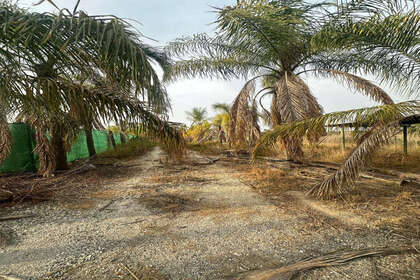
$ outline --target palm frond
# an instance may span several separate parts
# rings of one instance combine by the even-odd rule
[[[257,121],[258,116],[256,110],[256,103],[252,102],[255,91],[255,81],[248,81],[244,86],[236,98],[231,106],[230,110],[229,119],[229,127],[228,140],[231,145],[238,149],[241,148],[247,148],[253,145],[254,138],[259,132],[259,127]]]
[[[376,150],[382,146],[388,144],[392,137],[400,132],[400,126],[399,121],[393,121],[393,122],[373,128],[368,132],[368,136],[355,148],[342,166],[334,174],[330,176],[321,183],[314,186],[312,188],[308,193],[318,198],[328,199],[345,193],[355,182],[358,178],[361,171],[366,167],[369,159]]]
[[[356,57],[360,56],[369,58],[367,66],[363,63],[359,63],[358,68],[368,72],[372,69],[370,63],[377,62],[376,68],[373,72],[382,80],[386,81],[399,88],[404,92],[418,94],[417,90],[420,77],[420,49],[419,45],[420,31],[420,16],[414,5],[403,8],[395,8],[398,2],[404,6],[403,1],[397,0],[394,4],[388,5],[383,1],[379,1],[378,6],[366,10],[372,14],[365,17],[359,17],[362,12],[363,15],[363,8],[352,14],[340,14],[337,18],[333,20],[314,36],[311,43],[314,49],[321,50],[349,50],[353,49],[357,51]],[[390,73],[397,71],[397,77]],[[398,72],[407,73],[404,75],[398,74]],[[398,69],[391,69],[396,66]]]
[[[382,104],[392,104],[394,103],[391,97],[382,89],[371,82],[365,79],[355,75],[346,72],[335,70],[328,70],[324,71],[319,69],[318,73],[321,75],[329,76],[343,83],[347,84],[349,88],[362,93],[367,96],[373,99],[373,100]]]

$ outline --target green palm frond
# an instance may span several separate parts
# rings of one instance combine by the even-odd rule
[[[212,106],[213,110],[220,111],[222,113],[229,113],[231,106],[229,104],[225,103],[214,103]]]
[[[417,114],[420,110],[420,101],[415,100],[413,101],[408,101],[395,104],[385,105],[359,109],[355,109],[346,111],[329,113],[315,118],[311,118],[300,121],[282,124],[277,126],[263,135],[255,148],[254,155],[259,151],[257,150],[273,144],[283,137],[286,137],[290,135],[299,136],[303,136],[313,131],[318,131],[329,125],[339,125],[345,123],[352,123],[354,128],[361,127],[371,127],[377,124],[384,124],[400,120],[405,117]]]
[[[404,1],[396,1],[388,7],[386,3],[391,1],[376,1],[380,2],[373,11],[380,9],[381,12],[376,13],[371,16],[363,18],[345,16],[333,20],[314,36],[311,42],[312,46],[316,49],[357,49],[358,56],[367,56],[373,62],[377,61],[377,71],[379,78],[392,84],[398,85],[402,85],[402,91],[418,93],[415,85],[420,82],[420,50],[419,46],[420,40],[420,15],[414,7],[407,6],[404,8],[395,9],[395,5],[404,6]],[[391,71],[383,62],[387,60],[397,64],[402,68],[404,73],[409,73],[404,78],[399,74],[396,79],[393,75],[386,74]],[[367,70],[368,73],[370,68],[365,69],[365,65],[361,63],[358,68]],[[414,86],[407,89],[406,83]],[[380,8],[389,7],[386,10]]]
[[[420,113],[420,101],[416,100],[393,104],[385,105],[368,108],[357,109],[340,112],[329,113],[316,118],[307,119],[302,121],[283,124],[276,127],[262,136],[256,146],[253,152],[253,159],[261,149],[274,144],[281,139],[296,139],[315,132],[323,130],[326,126],[333,125],[340,125],[350,123],[356,130],[363,127],[368,129],[359,135],[358,144],[346,161],[336,173],[325,180],[320,184],[313,187],[310,193],[320,198],[330,198],[338,194],[342,194],[347,188],[351,186],[358,177],[361,170],[365,167],[370,156],[374,150],[386,144],[391,137],[400,131],[399,127],[402,119],[406,117]]]

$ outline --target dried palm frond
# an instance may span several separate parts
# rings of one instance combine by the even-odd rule
[[[301,120],[321,115],[323,111],[322,108],[313,96],[304,81],[292,73],[285,72],[283,76],[279,80],[276,89],[276,95],[273,99],[272,110],[272,115],[271,117],[275,125]],[[303,157],[302,143],[303,139],[302,136],[292,135],[282,138],[283,144],[285,148],[288,159],[299,160]],[[325,131],[316,131],[314,130],[309,138],[314,140],[318,138],[318,134],[321,134]]]
[[[286,279],[292,279],[295,273],[311,269],[318,268],[343,265],[354,260],[367,257],[397,255],[405,253],[420,253],[416,248],[417,243],[408,246],[394,247],[381,247],[350,250],[341,250],[317,257],[310,257],[294,263],[279,268],[263,269],[239,274],[233,279],[242,280],[263,280]]]
[[[39,157],[39,166],[38,173],[44,177],[48,177],[53,176],[53,172],[55,171],[56,167],[56,162],[54,150],[49,140],[46,135],[47,127],[42,121],[38,120],[34,120],[32,123],[35,129],[36,145],[34,151]]]
[[[373,100],[382,104],[394,104],[392,98],[382,89],[371,82],[365,79],[355,75],[346,72],[335,70],[327,70],[325,71],[321,70],[318,72],[327,76],[327,77],[331,77],[343,83],[346,83],[348,87],[356,91],[360,92],[369,97],[373,99]]]
[[[388,144],[392,137],[400,132],[399,120],[383,126],[372,128],[372,131],[368,131],[369,134],[352,152],[340,169],[326,179],[321,183],[314,186],[308,193],[318,198],[323,198],[327,199],[335,196],[344,194],[354,183],[358,178],[360,173],[368,163],[369,158],[371,157],[374,151],[384,145]]]
[[[11,132],[10,132],[6,117],[0,112],[0,163],[2,163],[6,157],[10,154],[12,147],[13,140],[12,137]]]
[[[255,140],[259,135],[258,115],[256,105],[252,98],[255,91],[255,81],[248,81],[238,95],[231,106],[229,120],[230,120],[228,138],[229,143],[235,147],[235,149],[252,147]]]

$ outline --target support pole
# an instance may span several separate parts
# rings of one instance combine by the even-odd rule
[[[342,146],[342,150],[345,151],[346,145],[345,133],[344,126],[341,126],[341,130]]]
[[[404,153],[406,155],[408,155],[408,148],[407,133],[407,127],[409,126],[404,125],[403,128],[403,137]]]

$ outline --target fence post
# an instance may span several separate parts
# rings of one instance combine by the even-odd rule
[[[342,126],[341,127],[342,145],[342,149],[344,152],[346,147],[346,143],[345,134],[344,125]]]
[[[408,148],[407,133],[407,127],[408,127],[407,125],[403,125],[403,137],[404,153],[406,155],[408,155]]]

